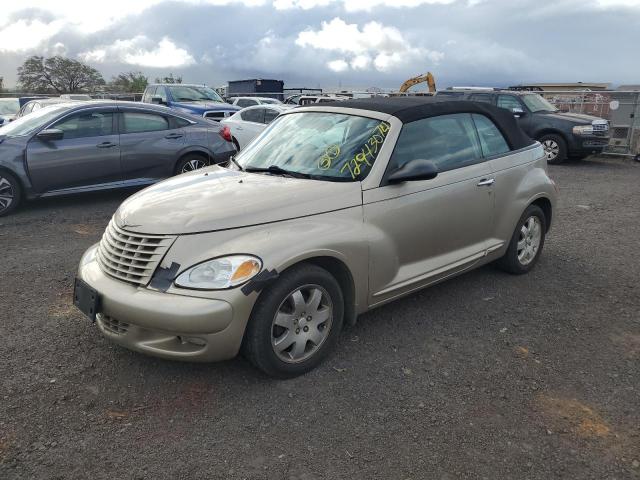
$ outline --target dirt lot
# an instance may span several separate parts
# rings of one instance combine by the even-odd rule
[[[0,219],[0,359],[3,368],[0,395],[0,478],[111,479],[336,479],[573,478],[577,479],[640,478],[640,254],[640,164],[601,158],[552,168],[552,175],[562,188],[560,205],[540,263],[530,275],[513,278],[489,266],[369,313],[343,334],[337,351],[321,368],[306,376],[288,381],[275,381],[261,375],[241,359],[210,365],[181,364],[142,356],[111,345],[70,305],[72,278],[82,251],[98,240],[116,206],[131,192],[90,195],[31,203],[11,217]]]

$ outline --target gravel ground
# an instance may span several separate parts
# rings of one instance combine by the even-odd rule
[[[610,479],[640,478],[640,300],[638,296],[640,219],[640,164],[606,157],[550,168],[562,191],[559,207],[539,265],[528,275],[514,278],[488,266],[363,315],[356,326],[344,331],[336,353],[316,371],[295,380],[277,381],[264,377],[242,359],[211,365],[174,363],[143,356],[112,345],[70,305],[72,277],[82,252],[99,238],[113,211],[130,192],[88,195],[30,203],[12,216],[0,219],[0,323],[2,375],[0,394],[0,478],[111,479],[369,479],[540,478]]]

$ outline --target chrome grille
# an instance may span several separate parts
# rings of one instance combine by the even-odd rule
[[[600,121],[596,123],[595,120],[592,124],[593,131],[595,135],[599,135],[602,136],[608,134],[609,130],[609,123],[605,121],[604,122]]]
[[[116,226],[113,218],[104,233],[98,249],[97,259],[100,266],[105,273],[120,280],[137,285],[147,285],[160,262],[175,239],[175,236],[138,234],[126,231]]]

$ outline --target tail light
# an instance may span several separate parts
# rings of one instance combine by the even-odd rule
[[[229,127],[225,125],[219,132],[219,133],[222,138],[228,142],[232,142],[232,137],[231,132]]]

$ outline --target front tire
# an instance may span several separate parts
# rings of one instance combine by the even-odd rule
[[[335,346],[342,328],[344,313],[344,297],[338,282],[329,272],[315,265],[303,264],[285,271],[276,282],[264,290],[257,301],[248,324],[243,343],[243,354],[255,366],[270,376],[281,378],[291,378],[305,373],[316,367]]]
[[[522,215],[513,234],[508,248],[505,254],[498,262],[498,266],[509,273],[516,274],[523,274],[528,272],[534,267],[538,260],[543,248],[547,229],[546,218],[542,209],[535,205],[530,205]]]
[[[17,208],[21,201],[22,193],[21,185],[13,175],[0,169],[0,216],[8,215]]]
[[[567,146],[565,140],[560,135],[554,134],[546,134],[539,138],[539,142],[542,144],[548,164],[559,164],[564,162],[567,158]]]

